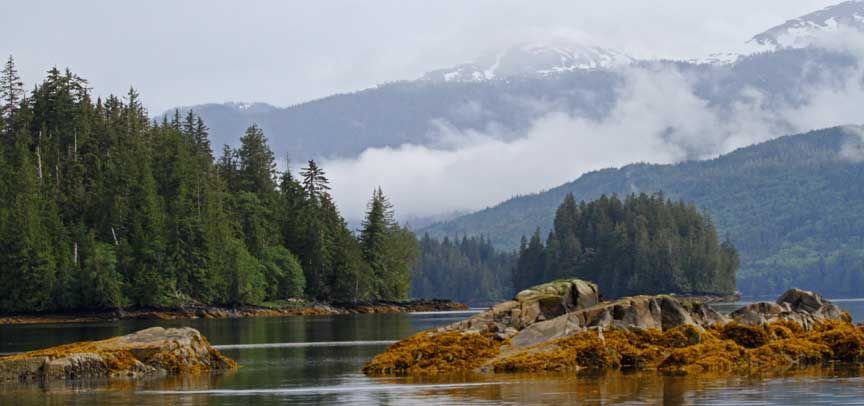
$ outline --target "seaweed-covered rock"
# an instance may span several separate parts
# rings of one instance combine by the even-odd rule
[[[99,341],[75,343],[19,354],[0,357],[0,381],[26,381],[94,378],[138,378],[150,376],[194,374],[203,372],[235,369],[237,364],[212,347],[197,330],[190,328],[171,328],[154,327],[131,334]]]
[[[847,313],[815,293],[794,289],[787,292],[774,303],[750,304],[725,317],[706,304],[668,295],[628,297],[600,303],[596,285],[580,280],[563,280],[537,286],[518,293],[514,299],[497,305],[467,320],[416,335],[396,344],[373,360],[363,371],[378,374],[428,374],[463,371],[556,371],[650,366],[669,374],[679,374],[761,369],[837,360],[851,362],[864,361],[864,327],[855,327]]]
[[[452,331],[439,333],[422,332],[391,346],[388,351],[377,356],[364,367],[364,372],[371,375],[402,374],[426,375],[471,370],[481,367],[489,359],[497,356],[502,342],[495,337],[487,334],[471,333],[463,333]]]

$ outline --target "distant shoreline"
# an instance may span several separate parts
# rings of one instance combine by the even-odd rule
[[[741,293],[729,294],[679,294],[671,293],[670,295],[682,301],[704,303],[732,303],[740,301],[742,297]],[[468,301],[466,305],[476,309],[483,309],[490,308],[504,300],[504,299],[497,301]],[[603,300],[614,300],[619,298],[605,298],[604,296]]]
[[[271,307],[246,305],[233,307],[213,306],[190,306],[175,308],[136,308],[85,312],[0,314],[0,325],[48,324],[65,323],[93,323],[126,320],[178,320],[274,317],[363,314],[401,313],[469,310],[469,306],[455,301],[438,299],[427,300],[422,299],[402,302],[394,301],[384,301],[353,303],[339,303],[333,304],[313,303]]]
[[[734,294],[724,295],[717,294],[713,295],[710,294],[704,295],[671,294],[673,296],[681,301],[703,303],[732,303],[740,301],[742,297],[742,295],[738,293]]]

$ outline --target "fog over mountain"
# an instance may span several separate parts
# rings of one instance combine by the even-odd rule
[[[548,43],[522,43],[478,57],[474,62],[433,70],[414,81],[396,82],[353,93],[336,95],[286,108],[259,105],[256,109],[237,104],[193,106],[210,125],[215,144],[232,143],[253,121],[264,128],[280,157],[288,155],[296,168],[310,158],[322,159],[337,192],[335,198],[348,218],[360,218],[366,197],[377,184],[383,186],[405,217],[421,217],[456,211],[477,210],[515,195],[554,187],[591,170],[637,162],[667,163],[712,157],[749,144],[811,129],[860,122],[860,114],[856,108],[864,99],[860,81],[864,42],[859,25],[862,3],[847,2],[785,23],[756,35],[742,33],[742,54],[725,54],[679,61],[638,59],[618,51],[563,39]]]

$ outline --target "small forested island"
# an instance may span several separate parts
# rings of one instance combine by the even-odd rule
[[[568,194],[556,213],[553,229],[549,233],[544,246],[539,230],[528,240],[523,237],[518,260],[513,276],[513,283],[516,291],[554,279],[576,277],[597,282],[605,294],[611,297],[619,297],[627,295],[664,293],[729,295],[735,293],[735,274],[739,265],[736,250],[729,241],[719,243],[717,233],[709,216],[699,211],[695,206],[668,200],[662,194],[650,195],[644,194],[627,196],[623,201],[615,196],[604,196],[593,202],[577,204],[572,194]]]
[[[577,203],[573,195],[568,194],[557,210],[553,228],[544,239],[538,230],[529,238],[523,237],[519,250],[514,253],[496,251],[489,237],[484,236],[437,240],[426,234],[420,239],[421,255],[412,278],[412,291],[422,297],[447,297],[462,301],[491,302],[506,300],[513,292],[554,279],[577,277],[597,282],[609,298],[637,294],[671,293],[721,298],[734,296],[739,259],[736,249],[728,239],[720,240],[711,217],[694,206],[681,201],[673,202],[660,193],[651,195],[642,193],[626,196],[623,200],[616,196],[602,196],[596,201]]]
[[[395,222],[392,207],[380,188],[372,193],[365,222],[357,233],[349,229],[332,200],[325,171],[311,160],[296,177],[289,169],[278,173],[274,156],[260,127],[248,127],[237,149],[225,146],[218,160],[214,156],[205,123],[192,112],[151,122],[135,89],[124,96],[92,100],[87,81],[68,71],[50,70],[43,82],[26,94],[11,56],[0,74],[0,248],[0,313],[47,312],[216,305],[231,306],[254,304],[275,307],[295,298],[327,303],[409,299],[410,273],[419,254],[415,235]]]

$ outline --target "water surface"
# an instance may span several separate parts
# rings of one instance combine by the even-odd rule
[[[282,404],[405,405],[456,404],[460,405],[632,404],[864,404],[864,371],[857,367],[835,366],[802,371],[792,370],[769,375],[741,377],[664,377],[652,372],[591,375],[495,375],[467,374],[428,378],[369,378],[360,373],[361,366],[391,343],[419,331],[463,319],[472,313],[463,312],[169,321],[125,321],[110,323],[0,326],[0,352],[17,352],[77,341],[100,339],[128,333],[152,326],[190,326],[198,329],[226,354],[243,366],[237,372],[188,378],[157,379],[140,382],[65,382],[46,385],[7,385],[0,387],[0,404],[49,405],[135,404],[140,406],[169,404],[184,405]],[[864,317],[864,299],[837,301],[840,306],[850,310],[857,321]]]

